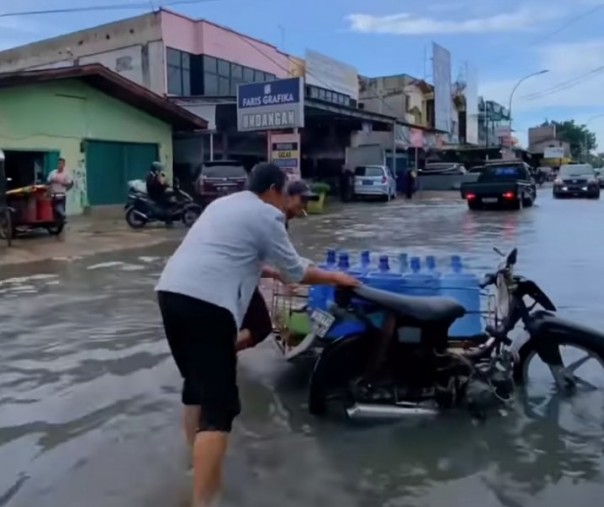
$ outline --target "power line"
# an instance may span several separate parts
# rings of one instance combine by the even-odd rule
[[[592,79],[604,73],[604,64],[591,70],[583,74],[559,83],[549,88],[523,96],[522,98],[528,101],[532,101],[558,93],[562,91],[565,91],[583,83],[588,80]]]
[[[38,10],[15,12],[10,12],[0,13],[0,18],[15,17],[21,17],[41,15],[87,12],[122,10],[137,10],[149,8],[149,0],[144,2],[124,4],[92,5],[88,6],[63,8],[42,10]],[[166,7],[198,4],[212,2],[218,0],[172,0],[158,5],[159,8]]]

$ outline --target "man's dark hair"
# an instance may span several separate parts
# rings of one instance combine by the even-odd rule
[[[287,176],[279,167],[271,163],[264,162],[255,165],[251,171],[249,176],[247,188],[252,192],[258,195],[261,195],[268,191],[273,187],[280,192],[283,190],[287,182]]]

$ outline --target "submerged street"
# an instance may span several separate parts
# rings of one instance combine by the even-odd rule
[[[180,380],[163,336],[152,288],[175,242],[162,245],[80,259],[2,268],[0,280],[0,319],[2,323],[0,373],[0,507],[77,507],[185,507],[189,492],[188,458],[180,430]],[[308,414],[305,404],[307,371],[287,365],[273,344],[269,342],[240,355],[240,387],[243,410],[235,428],[225,476],[224,506],[297,507],[316,505],[363,507],[442,507],[454,505],[493,507],[567,507],[574,502],[598,504],[604,492],[604,398],[585,400],[542,397],[516,403],[479,424],[463,413],[438,418],[368,426],[317,420]],[[521,212],[470,212],[458,197],[410,203],[401,198],[388,204],[364,203],[343,207],[340,212],[292,223],[293,240],[305,256],[321,262],[326,247],[438,256],[443,271],[448,255],[461,254],[466,267],[479,274],[494,268],[500,260],[492,249],[519,249],[517,272],[537,281],[566,317],[603,330],[601,281],[604,277],[601,224],[604,201],[551,199],[551,189],[541,190],[535,207]],[[596,377],[604,386],[604,370],[590,364]]]

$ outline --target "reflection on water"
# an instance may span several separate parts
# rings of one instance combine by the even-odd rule
[[[19,269],[0,280],[0,319],[3,325],[0,379],[0,469],[9,473],[0,474],[0,506],[124,506],[178,507],[187,499],[186,455],[178,428],[179,380],[161,333],[152,288],[171,246],[124,255]],[[240,380],[244,411],[235,431],[229,455],[225,505],[269,507],[318,505],[371,507],[477,505],[491,506],[562,507],[573,501],[596,502],[602,497],[603,403],[591,393],[569,399],[553,397],[544,380],[540,390],[479,425],[463,414],[441,416],[438,420],[371,426],[313,419],[306,411],[307,368],[293,368],[282,360],[271,342],[241,355]],[[599,308],[600,289],[596,281],[604,278],[604,263],[600,263],[592,217],[601,212],[599,202],[553,201],[544,192],[537,207],[518,213],[470,213],[462,205],[446,202],[420,206],[399,201],[386,205],[363,204],[346,208],[343,217],[320,217],[292,224],[294,238],[305,255],[319,260],[327,246],[335,244],[355,252],[368,248],[385,252],[434,253],[443,261],[453,253],[460,253],[470,268],[485,271],[499,261],[490,249],[519,247],[518,271],[535,278],[567,315],[597,327],[604,324]],[[572,242],[565,237],[572,230]]]

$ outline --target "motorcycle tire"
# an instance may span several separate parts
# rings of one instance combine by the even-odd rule
[[[202,213],[201,208],[195,205],[192,205],[185,208],[182,213],[182,223],[188,228],[192,227],[192,226],[197,220]]]
[[[125,218],[126,222],[131,228],[136,229],[140,229],[144,227],[147,223],[147,221],[139,216],[134,208],[130,208],[126,211]]]
[[[514,382],[518,385],[525,385],[527,380],[525,376],[528,361],[537,353],[537,349],[534,340],[529,340],[518,350],[518,359],[514,365]],[[604,344],[600,338],[596,336],[584,336],[578,335],[570,339],[567,338],[561,341],[558,341],[558,345],[563,345],[576,346],[591,352],[596,356],[604,363]],[[555,341],[553,337],[550,340]]]
[[[46,229],[48,233],[52,236],[59,236],[63,231],[65,226],[65,222],[64,221],[60,221],[52,225],[47,226]]]
[[[308,408],[311,414],[319,417],[329,415],[331,406],[337,403],[341,409],[337,412],[345,413],[347,408],[353,405],[355,400],[350,389],[350,382],[362,375],[366,368],[367,360],[370,355],[370,347],[371,341],[364,339],[361,335],[356,335],[339,342],[334,342],[325,349],[316,364],[310,383]]]

